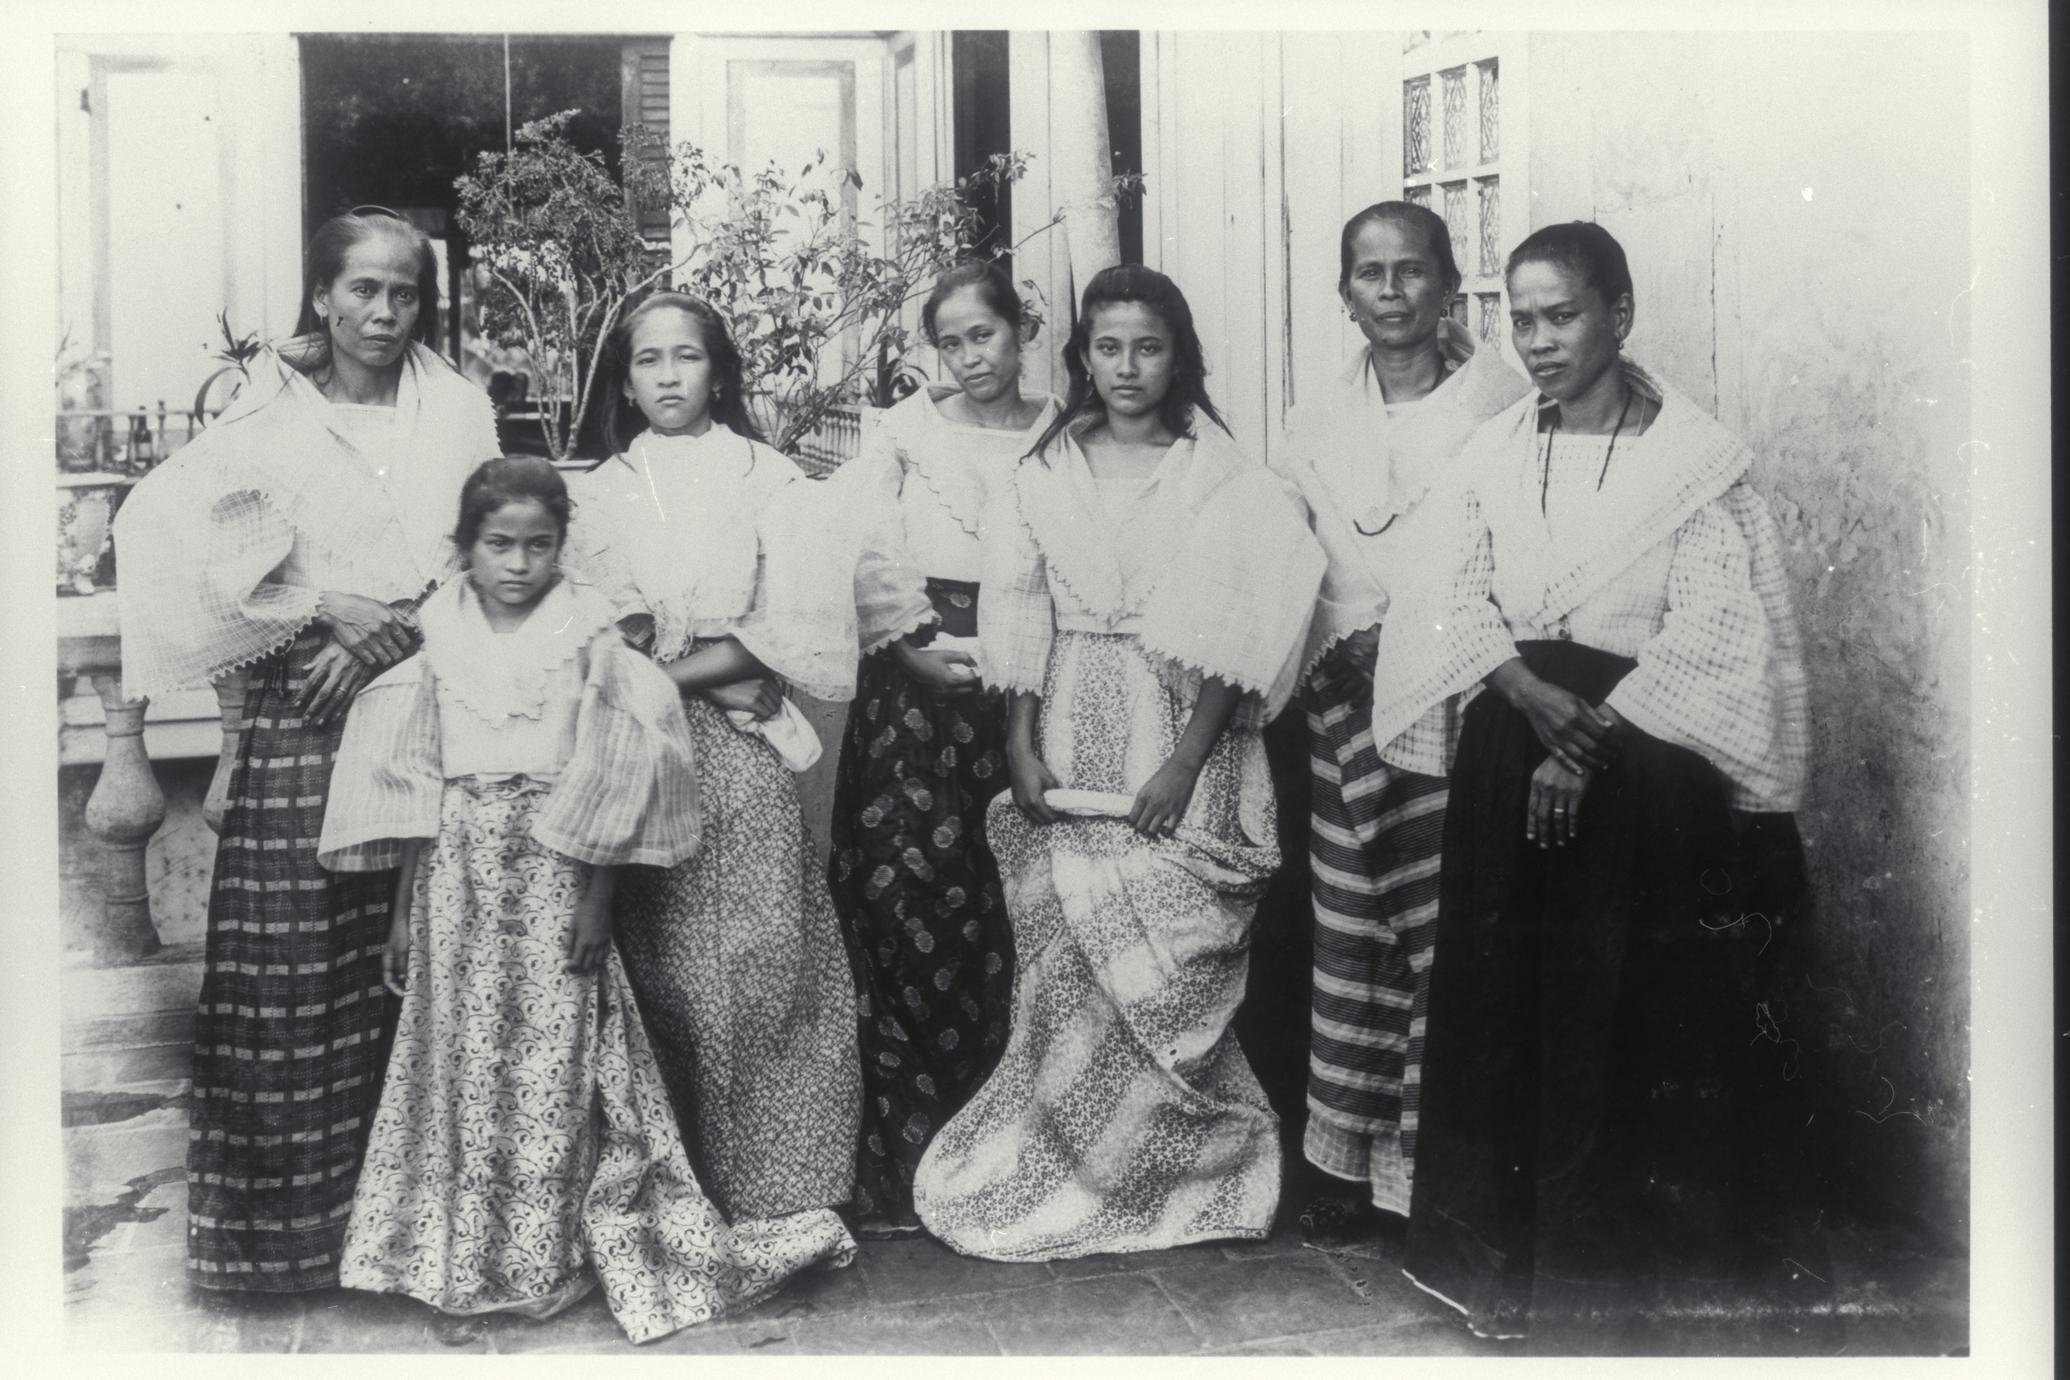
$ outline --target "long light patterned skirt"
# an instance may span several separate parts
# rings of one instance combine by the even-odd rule
[[[341,1282],[348,1287],[409,1295],[453,1314],[505,1311],[550,1317],[600,1282],[614,1315],[633,1342],[646,1341],[755,1302],[813,1263],[846,1264],[854,1245],[828,1213],[726,1222],[696,1181],[617,952],[594,977],[565,973],[563,945],[589,868],[539,846],[529,832],[547,787],[522,779],[496,783],[448,782],[438,836],[420,864],[412,911],[413,948],[398,1031],[345,1242]]]
[[[1326,660],[1311,678],[1306,698],[1312,748],[1312,820],[1310,850],[1316,924],[1307,1127],[1302,1148],[1309,1162],[1335,1177],[1366,1185],[1376,1208],[1408,1215],[1420,1097],[1420,1078],[1447,791],[1446,780],[1397,769],[1382,761],[1371,738],[1371,684]]]
[[[1251,909],[1278,861],[1270,783],[1259,734],[1231,729],[1210,755],[1177,838],[1151,843],[1117,818],[1078,818],[1047,826],[1028,824],[1003,794],[987,819],[1014,927],[1017,975],[1011,1037],[998,1066],[970,1103],[939,1132],[915,1175],[915,1204],[925,1228],[961,1253],[1002,1260],[1039,1260],[1162,1248],[1211,1238],[1262,1238],[1270,1229],[1280,1182],[1277,1122],[1230,1029],[1245,986]],[[1041,728],[1043,758],[1068,788],[1132,793],[1167,759],[1191,715],[1191,702],[1167,688],[1133,636],[1059,632],[1048,669]]]
[[[853,1191],[861,1098],[855,990],[820,861],[806,833],[795,776],[762,738],[740,733],[710,701],[694,697],[684,704],[697,756],[705,829],[698,852],[672,869],[626,868],[615,892],[617,940],[703,1181],[730,1217],[771,1217],[847,1204]]]

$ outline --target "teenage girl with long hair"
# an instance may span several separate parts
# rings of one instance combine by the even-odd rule
[[[1007,746],[1011,795],[996,799],[987,821],[1005,885],[1018,962],[1011,1036],[998,1068],[930,1146],[915,1178],[916,1208],[927,1229],[962,1253],[1020,1261],[1161,1248],[1214,1237],[1263,1237],[1271,1226],[1280,1180],[1277,1122],[1230,1029],[1246,980],[1248,927],[1257,896],[1279,862],[1271,787],[1259,727],[1287,701],[1324,564],[1290,489],[1231,441],[1205,387],[1205,362],[1184,296],[1164,275],[1124,265],[1093,277],[1066,352],[1070,397],[986,516],[979,658],[984,681],[1011,694]]]

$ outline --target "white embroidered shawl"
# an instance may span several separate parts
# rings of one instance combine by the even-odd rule
[[[486,395],[431,351],[413,343],[405,357],[396,400],[395,445],[381,457],[362,454],[316,386],[269,347],[250,363],[251,380],[221,417],[133,488],[116,519],[125,691],[135,697],[202,685],[288,646],[315,615],[319,593],[326,588],[391,602],[415,598],[455,567],[450,538],[462,482],[477,465],[499,453],[493,411]]]
[[[868,655],[935,619],[924,589],[928,576],[974,581],[980,578],[979,523],[991,497],[1020,462],[1056,412],[1056,400],[1046,395],[1030,395],[1042,404],[1037,418],[1025,430],[1007,431],[957,424],[942,414],[939,404],[959,391],[950,385],[929,385],[890,409],[870,415],[858,456],[844,463],[829,481],[856,515],[860,544],[854,585],[862,650]]]
[[[716,425],[702,437],[642,435],[627,451],[570,482],[575,510],[564,567],[598,588],[626,616],[652,619],[654,659],[667,663],[686,654],[697,639],[734,636],[778,676],[822,700],[852,699],[857,652],[853,592],[853,518],[841,512],[827,485],[807,480],[787,456]]]
[[[1553,543],[1517,472],[1538,461],[1538,398],[1527,397],[1479,429],[1461,458],[1469,483],[1444,501],[1452,536],[1451,579],[1419,585],[1416,601],[1384,624],[1376,672],[1373,733],[1386,761],[1434,775],[1448,769],[1432,741],[1409,731],[1431,705],[1470,690],[1515,652],[1512,627],[1547,628],[1663,543],[1711,509],[1729,519],[1742,544],[1732,556],[1732,580],[1669,581],[1662,624],[1609,701],[1640,729],[1703,754],[1728,780],[1735,809],[1793,811],[1800,798],[1810,744],[1803,656],[1773,517],[1745,479],[1752,455],[1742,443],[1700,407],[1627,360],[1623,365],[1628,383],[1662,407],[1646,438],[1655,462],[1633,477],[1587,542]]]
[[[498,722],[561,717],[571,706],[552,703],[555,696],[574,695],[574,732],[531,830],[540,845],[589,864],[672,866],[695,851],[701,824],[692,744],[676,688],[663,672],[627,645],[615,625],[615,609],[597,593],[562,582],[519,631],[498,635],[469,603],[475,598],[464,575],[435,593],[423,607],[424,650],[376,679],[352,705],[334,767],[317,856],[333,871],[379,871],[399,864],[401,840],[436,838],[445,781],[468,772],[451,758],[455,738]]]
[[[1055,630],[1060,626],[1136,635],[1181,691],[1196,694],[1202,676],[1215,675],[1251,696],[1241,721],[1258,725],[1277,714],[1292,692],[1325,561],[1292,488],[1203,419],[1192,438],[1177,440],[1152,474],[1145,490],[1115,526],[1101,521],[1099,487],[1073,433],[1062,437],[1042,458],[1024,463],[991,505],[984,522],[984,572],[979,609],[981,675],[988,686],[1040,693]]]
[[[1361,344],[1324,392],[1289,412],[1281,455],[1273,464],[1296,484],[1311,513],[1312,526],[1329,562],[1303,659],[1303,676],[1344,637],[1382,621],[1396,586],[1440,559],[1441,535],[1419,513],[1432,484],[1457,471],[1452,462],[1477,426],[1523,396],[1529,388],[1493,349],[1476,351],[1470,334],[1449,320],[1440,336],[1440,351],[1453,370],[1426,398],[1390,412],[1372,372],[1370,348]]]

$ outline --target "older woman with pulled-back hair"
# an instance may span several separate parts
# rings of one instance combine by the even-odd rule
[[[203,434],[138,484],[117,519],[125,682],[134,695],[157,695],[245,672],[249,683],[212,880],[196,1038],[189,1151],[188,1280],[201,1288],[290,1292],[334,1285],[367,1125],[379,1090],[388,1011],[380,967],[393,875],[330,876],[316,859],[330,772],[348,706],[371,678],[416,651],[415,605],[454,566],[446,524],[467,473],[499,450],[489,400],[428,347],[437,319],[437,264],[427,237],[391,211],[363,207],[324,222],[309,242],[298,336],[252,360],[246,388]]]
[[[1472,335],[1443,312],[1461,284],[1447,224],[1427,207],[1394,200],[1370,205],[1347,220],[1340,235],[1339,298],[1362,338],[1334,379],[1290,413],[1280,467],[1301,490],[1329,563],[1303,658],[1302,698],[1311,740],[1311,865],[1315,919],[1314,973],[1304,1158],[1312,1169],[1299,1220],[1310,1238],[1325,1241],[1374,1229],[1380,1212],[1407,1215],[1413,1177],[1419,1076],[1446,794],[1444,743],[1457,724],[1456,701],[1429,704],[1416,730],[1439,751],[1406,769],[1381,759],[1371,730],[1375,647],[1406,587],[1429,569],[1436,495],[1458,480],[1457,456],[1475,427],[1523,395],[1526,386],[1493,349],[1476,350]]]

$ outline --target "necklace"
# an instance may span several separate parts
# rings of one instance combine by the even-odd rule
[[[1558,433],[1561,417],[1556,409],[1548,431],[1541,462],[1541,517],[1548,517],[1550,455],[1554,438]],[[1628,389],[1612,432],[1596,486],[1598,492],[1602,489],[1617,441],[1630,410],[1633,393]]]

